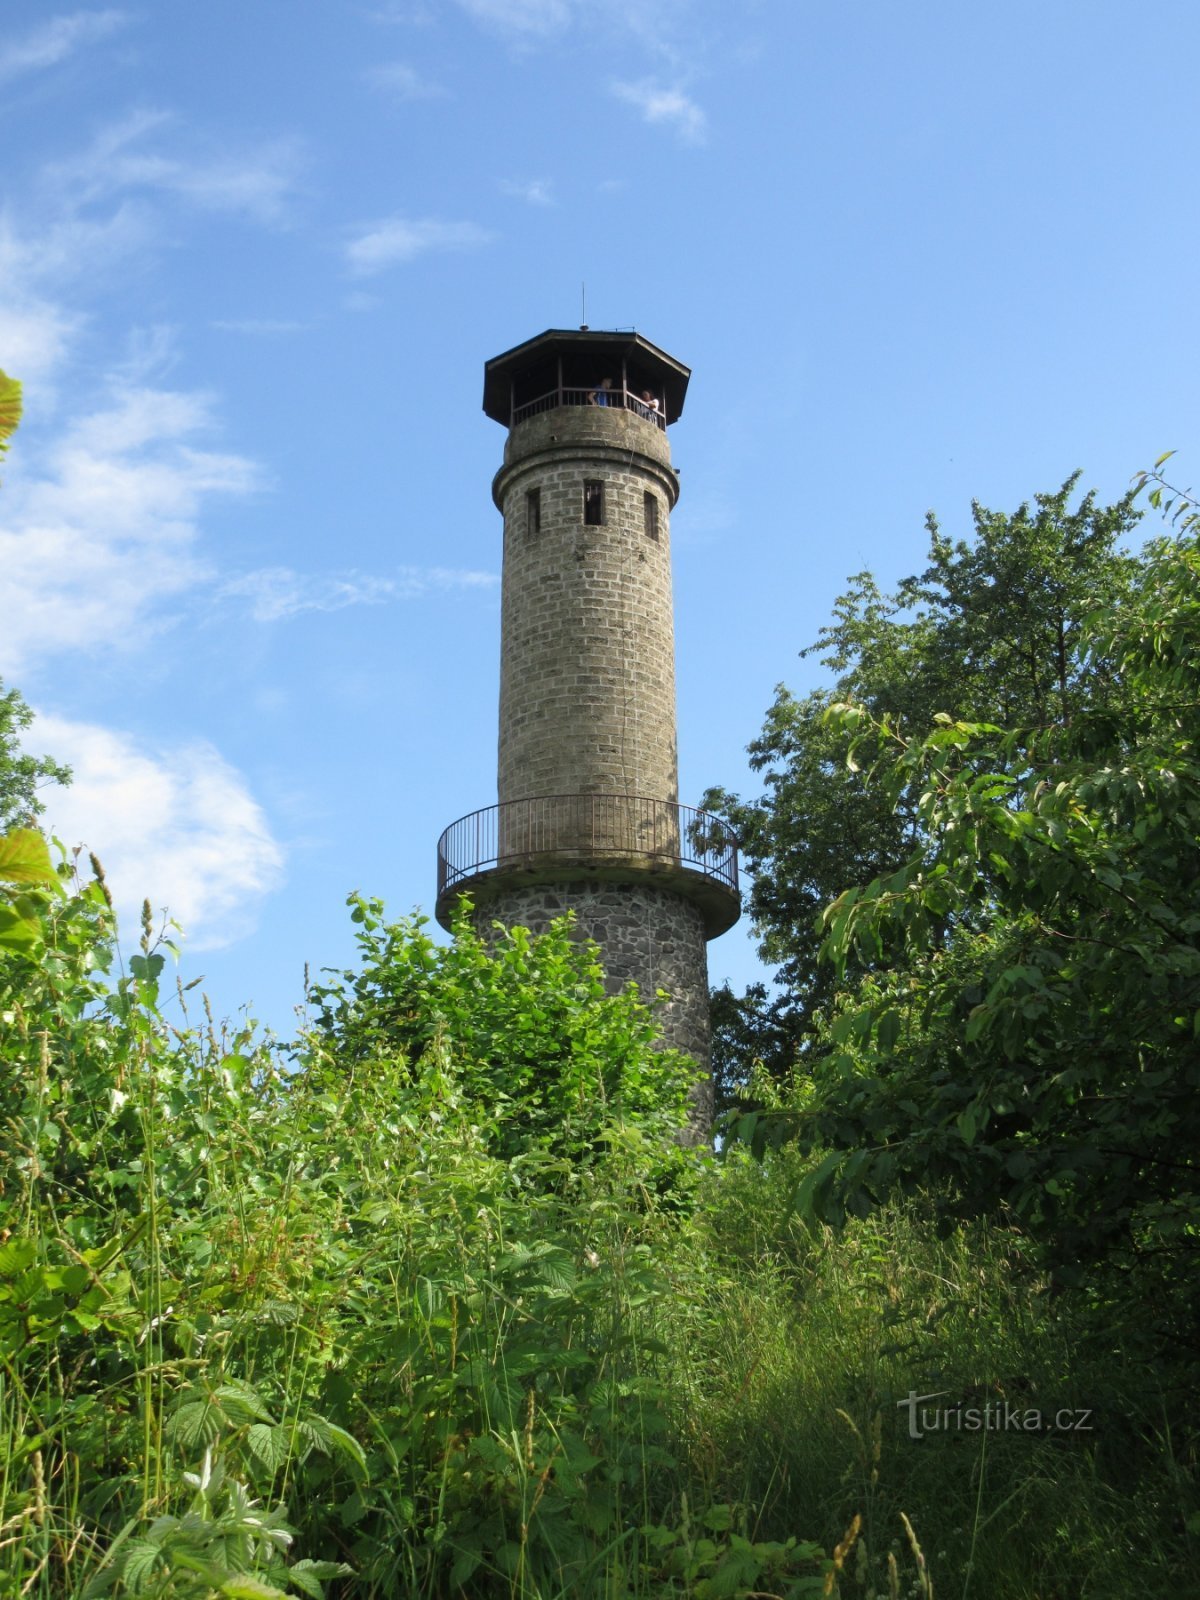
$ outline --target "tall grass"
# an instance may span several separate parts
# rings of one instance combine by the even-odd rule
[[[0,1199],[0,1595],[507,1597],[960,1595],[972,1599],[1196,1593],[1195,1489],[1188,1420],[1154,1412],[1149,1376],[1125,1371],[1120,1347],[1089,1347],[1085,1319],[1045,1296],[1000,1228],[934,1239],[917,1201],[831,1235],[802,1230],[789,1203],[804,1167],[786,1151],[764,1164],[681,1151],[667,1135],[686,1085],[680,1064],[649,1051],[650,1025],[631,999],[606,1000],[594,964],[562,931],[489,954],[465,933],[451,952],[436,952],[417,927],[387,928],[363,902],[364,966],[314,994],[314,1017],[293,1051],[160,1002],[163,959],[147,935],[128,972],[104,972],[111,946],[103,887],[94,883],[44,915],[44,945],[0,967],[0,1090],[5,1150]],[[1088,1437],[963,1431],[910,1440],[900,1401],[910,1390],[1096,1410]]]

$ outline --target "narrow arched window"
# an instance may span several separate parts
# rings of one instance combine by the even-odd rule
[[[658,503],[657,498],[653,493],[647,491],[644,495],[644,529],[646,536],[653,540],[658,541],[659,537]]]

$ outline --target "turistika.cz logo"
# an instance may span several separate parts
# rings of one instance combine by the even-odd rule
[[[1016,1432],[1038,1434],[1057,1432],[1085,1432],[1093,1430],[1093,1410],[1084,1408],[1061,1408],[1049,1413],[1038,1408],[1016,1405],[1008,1401],[990,1401],[980,1405],[971,1405],[961,1402],[945,1407],[928,1404],[943,1398],[953,1391],[940,1391],[921,1395],[910,1389],[908,1397],[897,1402],[899,1408],[908,1410],[908,1432],[910,1438],[920,1439],[932,1433],[975,1432]]]

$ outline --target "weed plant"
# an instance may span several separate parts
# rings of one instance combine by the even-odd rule
[[[64,884],[35,834],[3,840],[0,950],[0,1596],[456,1597],[925,1596],[1064,1597],[1196,1593],[1190,1435],[1156,1416],[1114,1347],[1080,1360],[1084,1328],[1025,1274],[1011,1234],[995,1227],[935,1240],[918,1203],[851,1225],[840,1237],[801,1229],[792,1202],[805,1163],[785,1151],[760,1164],[678,1146],[689,1064],[655,1048],[653,1017],[630,995],[607,997],[595,957],[561,926],[536,941],[518,930],[489,948],[463,925],[450,948],[437,949],[416,922],[389,924],[376,901],[353,900],[361,963],[311,988],[300,1036],[289,1048],[160,996],[167,958],[146,920],[140,952],[121,968],[103,875]],[[1093,1407],[1095,1432],[1067,1438],[962,1432],[909,1440],[899,1400],[912,1389]]]

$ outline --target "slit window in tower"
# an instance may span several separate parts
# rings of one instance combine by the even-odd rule
[[[526,535],[531,538],[538,536],[541,531],[541,492],[539,487],[526,492]]]
[[[604,506],[603,483],[599,480],[586,480],[584,484],[584,524],[590,526],[602,526],[604,521]]]
[[[651,492],[647,491],[644,495],[644,526],[646,536],[655,541],[659,539],[658,510],[658,504],[656,496]]]

